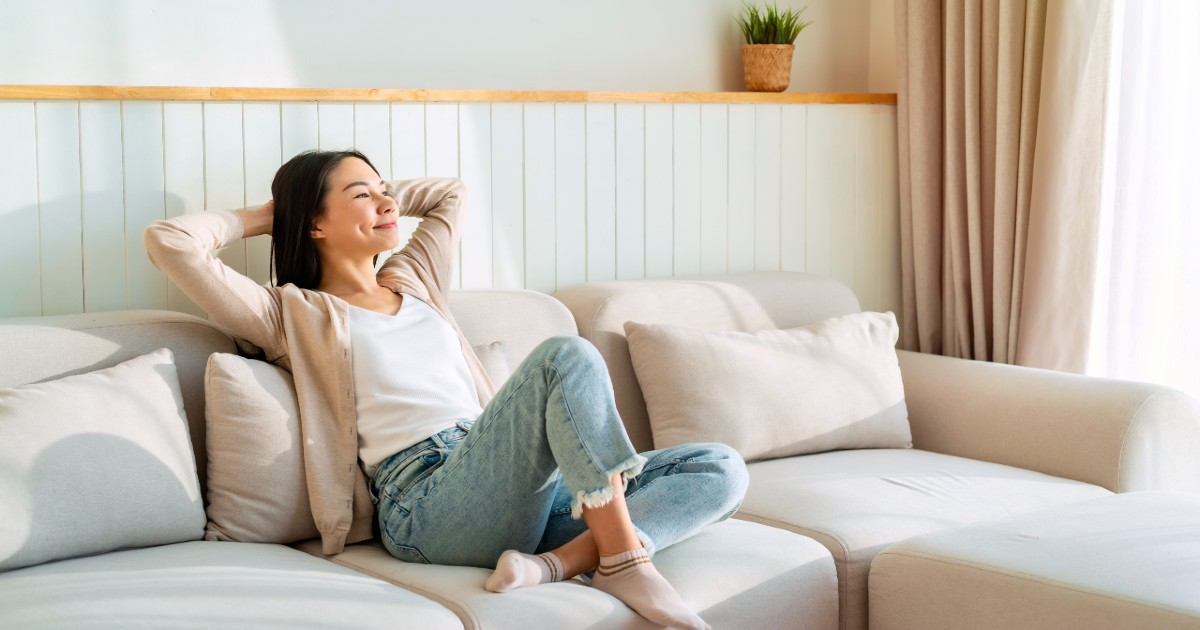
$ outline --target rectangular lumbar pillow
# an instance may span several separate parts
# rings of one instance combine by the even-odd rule
[[[0,390],[0,570],[122,549],[150,546],[201,539],[203,533],[204,513],[173,354],[167,349],[161,349],[108,368],[46,382]]]
[[[893,313],[857,313],[794,329],[747,332],[712,332],[676,325],[626,322],[625,329],[635,373],[645,398],[656,449],[691,442],[720,442],[735,447],[747,461],[842,449],[911,447],[911,436],[895,345],[899,331]]]
[[[312,517],[304,469],[298,402],[291,374],[276,365],[224,353],[215,353],[209,357],[205,378],[207,447],[208,453],[207,540],[271,543],[290,543],[317,537],[318,531]],[[508,378],[509,372],[503,341],[472,347],[497,387]]]
[[[205,374],[208,516],[205,536],[206,540],[270,543],[289,543],[316,537],[318,532],[312,516],[305,480],[297,399],[291,374],[272,364],[225,353],[214,353],[209,358]]]

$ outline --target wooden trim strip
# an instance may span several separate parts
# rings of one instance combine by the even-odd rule
[[[600,103],[628,102],[635,103],[782,103],[853,104],[896,104],[896,93],[770,93],[748,92],[655,92],[469,90],[385,89],[347,89],[200,87],[16,85],[0,85],[0,99],[15,100],[138,100],[157,101],[327,101],[452,102],[577,102]]]

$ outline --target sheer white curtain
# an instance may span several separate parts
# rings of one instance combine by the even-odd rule
[[[1105,175],[1102,195],[1100,243],[1087,368],[1089,374],[1160,383],[1200,396],[1200,140],[1200,0],[1117,0],[1114,6],[1112,56],[1105,135]]]

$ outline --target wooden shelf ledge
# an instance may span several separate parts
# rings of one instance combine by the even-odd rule
[[[658,92],[475,90],[297,88],[101,86],[26,85],[0,85],[0,100],[135,100],[158,101],[360,101],[415,102],[573,102],[596,103],[706,103],[852,104],[896,104],[896,93],[786,93],[738,92]]]

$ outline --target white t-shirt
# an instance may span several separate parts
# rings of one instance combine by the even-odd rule
[[[367,475],[373,476],[379,465],[390,456],[464,420],[474,420],[482,413],[476,388],[463,354],[458,336],[448,322],[431,307],[417,298],[404,294],[401,310],[394,316],[351,306],[349,322],[352,346],[352,366],[356,403],[359,455]]]

